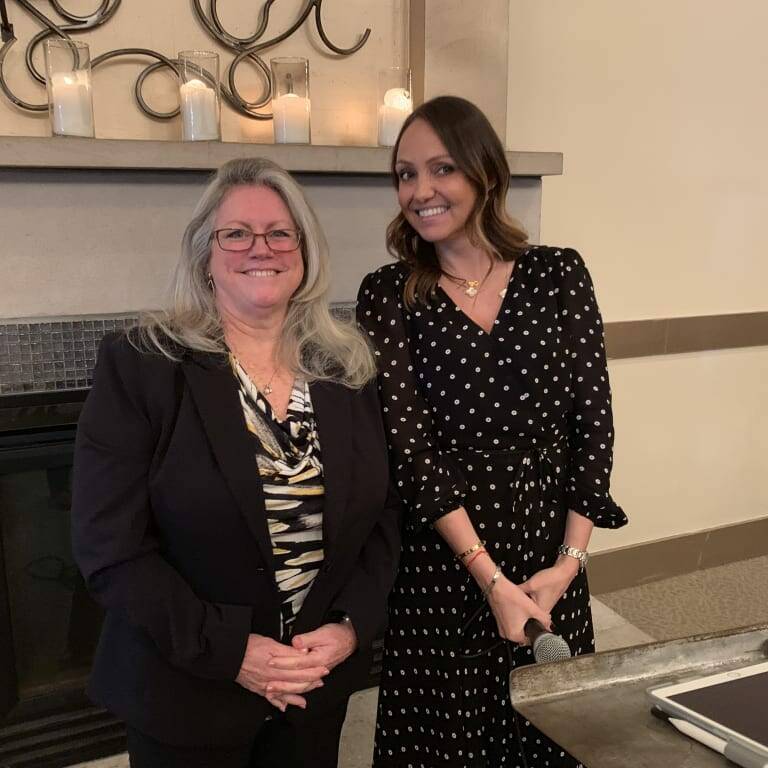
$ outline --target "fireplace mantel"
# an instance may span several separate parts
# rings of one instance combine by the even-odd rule
[[[218,142],[178,142],[146,140],[85,139],[81,138],[0,136],[0,168],[91,169],[195,171],[214,170],[229,159],[256,155],[269,158],[290,171],[317,174],[386,175],[389,171],[390,148],[384,147],[295,145]],[[507,151],[507,159],[512,177],[537,177],[562,174],[564,156],[556,152],[529,152]]]

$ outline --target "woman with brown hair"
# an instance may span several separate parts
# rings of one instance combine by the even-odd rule
[[[613,440],[610,398],[601,321],[590,278],[581,257],[573,250],[530,245],[505,210],[509,173],[503,147],[484,115],[473,104],[456,97],[439,97],[420,106],[405,123],[393,151],[392,172],[401,210],[387,231],[388,248],[398,260],[365,277],[359,293],[358,319],[376,346],[380,387],[392,467],[408,513],[398,580],[390,600],[390,618],[380,693],[374,765],[378,768],[457,766],[573,766],[577,762],[512,711],[507,690],[509,670],[534,661],[523,628],[530,618],[557,629],[576,655],[594,648],[585,565],[592,526],[620,527],[627,519],[608,494]]]

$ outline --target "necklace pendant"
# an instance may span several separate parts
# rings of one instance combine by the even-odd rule
[[[267,396],[272,394],[273,390],[271,386],[271,385],[268,384],[265,388],[264,390],[264,394],[267,395]]]
[[[499,290],[499,295],[502,299],[506,297],[507,291],[509,289],[505,288],[500,291]]]
[[[464,292],[467,296],[471,297],[475,297],[478,293],[478,287],[480,281],[474,280],[467,280],[466,283],[467,286]]]

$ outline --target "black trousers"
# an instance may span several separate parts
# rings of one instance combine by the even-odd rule
[[[339,741],[347,707],[346,702],[339,709],[316,719],[308,718],[299,724],[292,724],[280,713],[264,723],[253,743],[229,747],[189,746],[173,746],[155,740],[132,728],[128,727],[128,749],[131,768],[308,768],[337,768]]]

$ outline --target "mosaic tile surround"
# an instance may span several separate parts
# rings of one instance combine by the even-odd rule
[[[99,343],[106,333],[127,328],[136,322],[137,314],[93,315],[55,319],[38,319],[0,320],[0,396],[30,393],[82,389],[90,386]],[[355,305],[347,302],[332,304],[332,312],[341,319],[349,319]]]
[[[0,395],[80,389],[90,386],[99,342],[106,333],[128,327],[136,321],[136,316],[88,316],[77,318],[34,320],[0,321]]]

